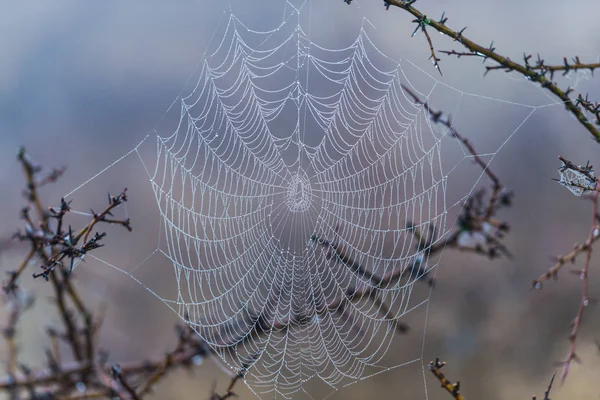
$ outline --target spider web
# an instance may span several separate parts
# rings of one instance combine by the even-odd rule
[[[188,86],[168,112],[178,112],[176,127],[149,135],[140,145],[90,179],[85,185],[129,156],[138,156],[146,169],[160,215],[159,245],[149,257],[159,254],[169,260],[176,289],[169,294],[159,294],[133,275],[147,259],[128,272],[105,258],[98,259],[131,276],[184,318],[233,371],[243,370],[250,389],[260,398],[294,398],[334,392],[348,385],[395,368],[410,366],[423,367],[423,347],[431,287],[427,283],[439,265],[439,257],[430,257],[430,249],[442,242],[454,224],[451,215],[467,199],[481,175],[467,176],[460,166],[473,158],[441,127],[433,123],[426,110],[405,94],[404,85],[426,100],[436,93],[451,93],[455,115],[467,94],[450,88],[407,61],[391,59],[377,46],[364,23],[348,46],[329,49],[312,40],[299,21],[304,4],[286,3],[282,23],[267,32],[251,29],[231,11],[215,37],[222,37],[202,59]],[[507,129],[507,135],[478,156],[489,161],[538,107],[473,96],[478,100],[518,108],[524,113],[519,124]],[[151,163],[145,162],[138,148],[155,137],[157,150]],[[431,83],[426,91],[419,91],[408,76],[407,67]],[[407,325],[421,332],[409,347],[401,347]],[[448,188],[451,178],[463,193],[450,200]]]
[[[195,89],[181,101],[181,123],[171,136],[158,138],[158,164],[153,177],[154,189],[164,222],[167,251],[180,286],[176,302],[179,314],[185,316],[204,339],[238,369],[251,364],[254,372],[247,379],[260,395],[273,391],[289,397],[302,388],[302,383],[317,375],[332,388],[362,377],[384,357],[395,335],[394,322],[420,304],[410,304],[413,285],[429,267],[421,264],[426,248],[414,252],[415,240],[405,221],[417,221],[421,231],[445,230],[445,181],[440,162],[440,137],[420,132],[414,124],[418,110],[408,104],[400,86],[403,77],[398,65],[377,67],[375,57],[381,58],[363,28],[353,44],[343,49],[326,49],[312,42],[293,18],[270,32],[254,32],[232,15],[219,47],[203,62]],[[351,266],[339,262],[343,257],[353,260]],[[336,247],[321,248],[325,240]]]

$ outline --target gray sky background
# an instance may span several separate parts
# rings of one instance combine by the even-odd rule
[[[272,27],[283,15],[283,1],[229,1],[125,2],[35,1],[11,2],[0,2],[0,184],[3,194],[0,233],[11,233],[18,225],[21,176],[15,157],[17,147],[24,144],[35,159],[48,166],[69,166],[66,178],[45,192],[48,202],[54,202],[130,150],[155,127],[196,66],[220,18],[231,8],[240,19],[255,27]],[[447,372],[452,379],[460,379],[467,399],[530,398],[533,393],[541,395],[554,366],[567,352],[568,323],[577,310],[580,283],[566,274],[539,293],[529,292],[530,281],[551,266],[550,256],[567,252],[574,242],[583,240],[589,231],[589,205],[551,181],[556,175],[559,154],[579,163],[599,164],[598,148],[583,129],[559,105],[540,110],[508,142],[491,164],[495,172],[516,193],[515,206],[503,215],[514,228],[507,241],[516,258],[489,263],[475,257],[446,253],[438,277],[441,287],[432,297],[425,357],[442,357],[450,363]],[[433,19],[446,12],[449,26],[456,29],[469,26],[464,35],[486,46],[492,41],[500,53],[520,61],[523,52],[540,53],[548,63],[562,63],[562,57],[580,56],[585,63],[600,59],[600,37],[597,21],[600,5],[596,0],[560,1],[518,1],[466,0],[453,2],[420,0],[416,5]],[[429,49],[422,34],[409,37],[414,28],[409,15],[397,10],[385,11],[379,0],[354,0],[351,7],[339,0],[312,1],[302,18],[314,41],[336,48],[354,39],[365,16],[373,24],[365,29],[391,58],[403,58],[408,76],[426,85],[432,79],[409,64],[409,60],[435,79],[464,92],[531,105],[547,104],[557,101],[518,76],[496,71],[484,78],[481,60],[441,57],[442,78],[428,61]],[[159,354],[171,343],[171,331],[163,329],[176,317],[139,285],[102,264],[89,262],[77,271],[94,304],[111,297],[103,339],[115,360]],[[135,195],[127,210],[138,232],[152,232],[150,238],[137,233],[129,246],[113,246],[99,257],[130,269],[156,246],[156,211],[150,187],[139,161],[131,156],[75,193],[75,207],[104,198],[106,190],[117,191],[127,185]],[[454,125],[479,144],[479,152],[494,151],[525,117],[522,107],[465,96]],[[600,337],[597,308],[591,306],[579,341],[584,365],[574,366],[566,386],[556,389],[555,399],[598,399],[598,391],[593,386],[600,370],[593,339]],[[386,393],[405,394],[406,398],[424,398],[421,371],[400,369],[366,380],[334,395],[334,399],[384,398]],[[214,378],[223,386],[227,377],[207,362],[193,378],[183,374],[161,387],[156,399],[190,399],[208,391]],[[600,99],[600,79],[581,74],[560,81],[563,87],[575,85],[575,92],[589,92],[592,99]],[[29,341],[39,338],[53,317],[42,312],[25,321]],[[136,273],[149,287],[171,276],[157,262]],[[436,50],[461,49],[452,41],[432,32]],[[443,108],[455,106],[456,92],[440,90],[439,104]],[[598,299],[600,262],[593,260],[591,293]],[[429,399],[448,398],[428,376]],[[19,253],[0,257],[0,268],[11,269]],[[150,141],[140,150],[145,159],[152,160],[155,142]],[[44,346],[36,343],[23,352],[32,359]],[[41,281],[24,285],[37,293]],[[422,334],[409,340],[419,344]],[[116,235],[113,244],[127,237]]]

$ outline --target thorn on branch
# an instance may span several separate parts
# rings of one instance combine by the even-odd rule
[[[455,41],[462,43],[463,39],[462,41],[464,31],[468,28],[466,26],[460,30],[457,34]]]
[[[434,66],[443,77],[443,75],[438,62],[442,60],[437,57],[431,38],[425,26],[431,25],[431,20],[425,15],[420,18],[415,19],[411,22],[418,24],[417,25],[411,36],[413,38],[419,29],[422,31],[426,38],[429,45],[430,51],[430,55],[429,59],[432,60]]]
[[[582,108],[589,113],[594,115],[596,119],[595,124],[600,126],[600,102],[593,102],[589,100],[587,92],[584,98],[580,93],[577,97],[575,101],[575,106]]]
[[[446,17],[445,16],[445,10],[442,14],[442,15],[438,21],[438,23],[442,24],[443,25],[447,22],[448,18]]]

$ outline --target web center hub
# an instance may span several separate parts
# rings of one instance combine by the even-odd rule
[[[296,174],[289,180],[286,195],[286,204],[292,212],[305,212],[310,206],[312,191],[309,179],[303,174]]]

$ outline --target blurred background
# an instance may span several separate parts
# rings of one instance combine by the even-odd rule
[[[106,264],[89,259],[74,271],[84,294],[94,307],[107,307],[100,346],[110,349],[110,359],[115,362],[162,355],[176,341],[172,328],[178,317],[145,288],[167,293],[173,284],[172,267],[159,258],[146,259],[158,245],[159,223],[154,196],[140,157],[150,165],[156,153],[154,129],[171,115],[165,113],[195,69],[219,23],[231,10],[250,26],[270,28],[281,20],[283,5],[275,0],[256,3],[238,1],[120,2],[93,2],[59,1],[3,2],[0,19],[0,185],[2,189],[0,237],[9,236],[20,226],[22,175],[16,159],[17,146],[24,145],[35,160],[48,167],[68,167],[66,175],[56,184],[43,189],[45,203],[56,204],[64,194],[74,198],[73,209],[83,211],[104,205],[107,190],[116,193],[127,186],[131,199],[123,212],[133,220],[134,234],[108,229],[107,247],[96,252],[97,257],[134,275],[144,286]],[[532,394],[542,394],[556,365],[567,353],[569,326],[579,304],[581,282],[573,275],[561,272],[559,282],[548,282],[542,291],[530,291],[531,281],[553,265],[552,256],[569,252],[574,242],[586,240],[590,225],[590,203],[576,197],[550,179],[557,177],[558,154],[579,164],[600,162],[598,148],[588,133],[559,106],[540,108],[518,128],[531,110],[518,104],[538,106],[557,102],[521,77],[494,70],[484,78],[480,59],[441,57],[442,78],[430,63],[428,44],[421,33],[412,38],[412,18],[399,10],[386,11],[378,0],[354,0],[351,6],[332,0],[318,4],[313,0],[311,12],[302,23],[310,23],[313,40],[339,47],[356,38],[365,16],[370,21],[369,34],[392,59],[403,59],[408,78],[425,85],[435,79],[452,88],[431,105],[457,114],[453,124],[482,153],[499,151],[490,167],[515,194],[515,205],[501,215],[513,227],[505,242],[515,257],[490,261],[471,255],[445,251],[430,301],[426,336],[421,326],[393,347],[398,363],[409,360],[425,339],[424,362],[439,356],[450,364],[445,371],[451,379],[459,380],[466,399],[530,398]],[[438,19],[445,10],[449,26],[458,30],[467,25],[466,36],[486,46],[493,40],[499,53],[520,60],[523,52],[539,53],[550,64],[562,64],[562,57],[580,56],[582,62],[598,62],[600,49],[597,21],[600,5],[592,0],[566,2],[466,0],[449,5],[437,0],[416,3],[424,13]],[[581,365],[573,365],[566,384],[553,390],[555,399],[599,399],[594,382],[600,372],[600,353],[593,340],[600,337],[599,310],[594,302],[586,312],[578,343]],[[419,363],[374,376],[331,395],[331,399],[397,398],[425,399],[422,367]],[[43,281],[26,278],[21,284],[38,299],[35,311],[27,314],[21,327],[20,346],[24,360],[36,366],[47,348],[45,328],[58,322],[47,299],[50,291]],[[208,359],[191,374],[182,372],[162,382],[154,396],[158,399],[192,399],[208,397],[213,383],[223,390],[230,379]],[[600,100],[600,80],[584,72],[557,79],[562,85]],[[21,260],[24,251],[18,247],[0,254],[0,268],[8,272]],[[592,258],[590,281],[592,299],[600,293],[599,258]],[[450,398],[426,372],[427,394],[430,399]],[[461,49],[449,39],[431,33],[437,50]],[[120,159],[150,134],[138,153]],[[253,397],[242,385],[237,389],[242,399]],[[73,224],[86,221],[73,216]]]

